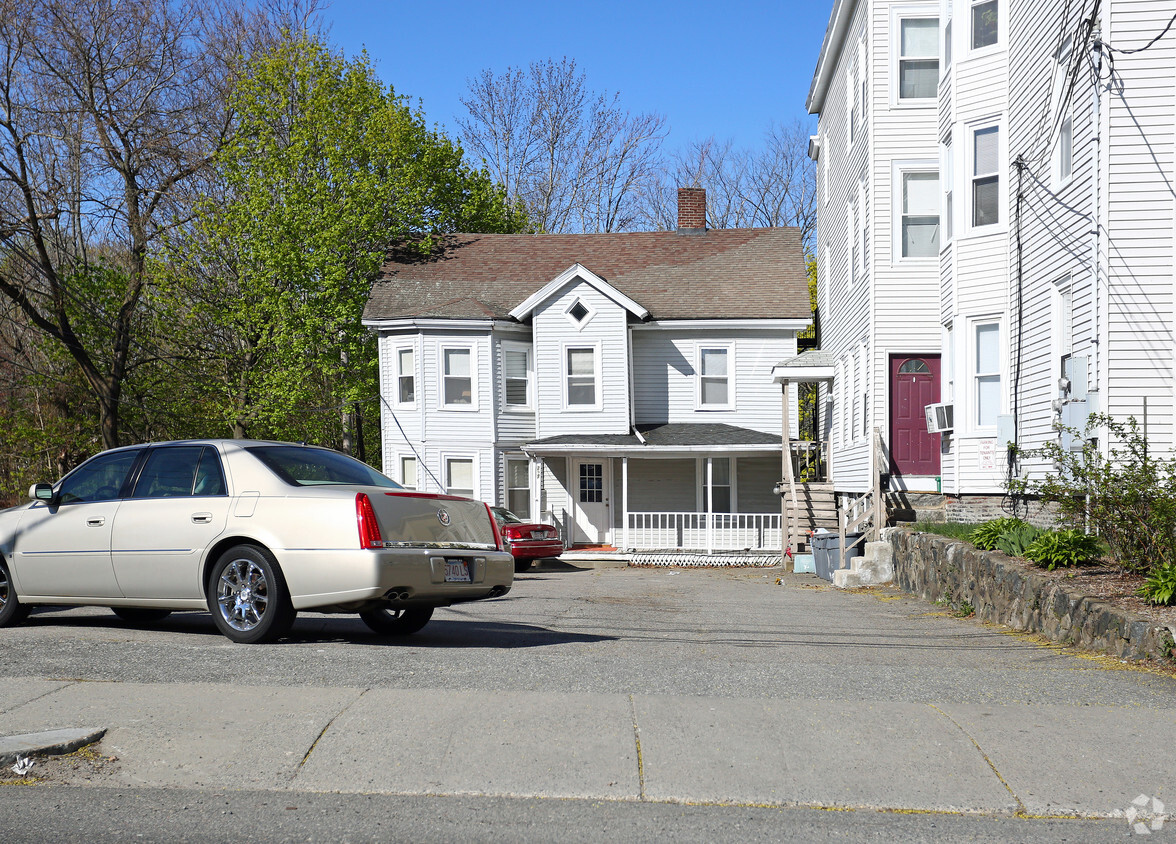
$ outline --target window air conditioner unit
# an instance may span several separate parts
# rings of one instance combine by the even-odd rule
[[[954,427],[953,416],[953,405],[949,403],[937,403],[924,406],[928,433],[943,433],[952,431]]]

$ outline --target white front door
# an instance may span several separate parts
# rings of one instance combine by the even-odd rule
[[[575,507],[574,542],[580,544],[601,544],[608,541],[609,487],[608,462],[600,460],[578,460],[573,462],[572,473],[572,497]]]

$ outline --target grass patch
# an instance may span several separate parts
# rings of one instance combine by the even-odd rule
[[[954,522],[917,522],[913,529],[918,532],[932,533],[955,539],[966,539],[977,526],[973,524],[966,524]]]

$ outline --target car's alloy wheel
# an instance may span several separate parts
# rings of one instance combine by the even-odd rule
[[[233,641],[241,643],[258,643],[272,641],[288,631],[295,616],[280,570],[267,552],[255,546],[242,545],[231,548],[221,556],[213,569],[208,588],[209,608],[220,631]]]
[[[27,616],[28,608],[19,602],[15,589],[12,583],[7,563],[0,558],[0,627],[8,626],[17,624]]]
[[[384,608],[361,612],[360,617],[369,628],[378,633],[388,635],[409,635],[418,631],[426,625],[431,618],[434,608],[430,607],[414,607],[399,609]]]

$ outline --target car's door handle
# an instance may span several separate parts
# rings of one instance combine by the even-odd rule
[[[105,521],[104,517],[91,517],[87,519],[86,525],[92,527],[98,527],[103,526]]]
[[[206,524],[212,522],[212,514],[204,512],[205,513],[196,513],[191,516],[191,522],[199,524]]]

